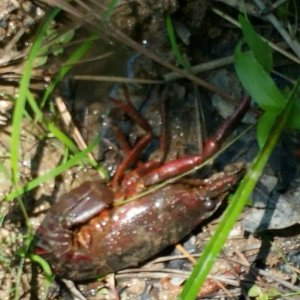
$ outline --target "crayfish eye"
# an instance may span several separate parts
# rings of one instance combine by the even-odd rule
[[[214,209],[215,207],[215,203],[212,199],[208,198],[205,199],[203,204],[205,209],[208,211],[210,211]]]

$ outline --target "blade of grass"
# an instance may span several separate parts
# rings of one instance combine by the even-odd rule
[[[45,294],[46,295],[45,300],[48,299],[49,290],[54,280],[55,276],[52,271],[50,266],[47,261],[42,258],[42,257],[32,253],[30,253],[29,256],[30,260],[36,263],[40,266],[43,271],[43,274],[45,278],[44,286]]]
[[[11,152],[11,156],[10,161],[11,161],[12,179],[13,183],[17,185],[19,175],[18,172],[19,150],[20,146],[20,138],[21,132],[22,120],[24,113],[25,105],[32,72],[34,59],[36,58],[40,50],[43,39],[46,33],[47,28],[50,23],[58,13],[60,9],[53,9],[46,15],[45,19],[39,28],[37,32],[36,37],[31,48],[27,61],[25,63],[24,68],[23,75],[20,82],[19,89],[19,96],[16,102],[13,113],[12,124]]]
[[[66,146],[75,154],[79,152],[79,150],[78,148],[72,140],[64,133],[53,123],[50,122],[47,127],[48,127],[49,131]]]
[[[20,188],[18,188],[14,190],[5,197],[6,202],[7,201],[11,201],[15,198],[39,186],[48,180],[49,180],[57,176],[66,170],[80,163],[82,159],[87,159],[87,153],[88,153],[98,144],[100,139],[96,138],[84,151],[79,152],[75,155],[69,160],[66,163],[62,164],[43,175],[31,181],[24,186]]]
[[[120,0],[111,0],[109,5],[107,9],[104,12],[102,16],[103,23],[104,22],[108,22],[116,6],[119,1]]]
[[[38,105],[33,95],[30,91],[31,90],[27,90],[27,99],[29,104],[35,115],[35,120],[39,122],[41,122],[43,118],[43,114]]]
[[[32,253],[30,255],[30,259],[34,262],[38,264],[42,269],[45,276],[46,277],[47,285],[48,286],[53,282],[54,276],[52,272],[51,268],[47,261],[40,256]]]
[[[292,92],[284,109],[275,122],[265,145],[259,153],[246,174],[235,193],[232,197],[229,205],[225,212],[223,217],[216,230],[213,236],[209,241],[204,249],[202,254],[194,268],[191,275],[186,282],[180,295],[179,299],[187,300],[196,299],[198,293],[211,269],[227,238],[249,198],[256,184],[259,179],[268,160],[290,115],[291,109],[293,107],[300,81],[299,80]]]
[[[22,249],[22,253],[21,253],[19,262],[16,275],[14,289],[14,300],[16,300],[21,299],[19,293],[20,295],[21,287],[21,279],[23,270],[24,262],[25,264],[25,259],[29,250],[31,242],[32,242],[33,238],[33,231],[32,226],[29,226],[28,225],[26,234],[22,237],[24,237]]]
[[[24,66],[23,74],[19,86],[19,96],[15,104],[12,121],[11,152],[10,162],[11,162],[12,181],[14,186],[18,186],[18,179],[19,175],[18,168],[19,154],[21,130],[23,116],[26,115],[25,106],[28,95],[29,97],[29,101],[34,109],[34,100],[29,91],[31,76],[35,60],[38,55],[49,24],[55,17],[59,13],[60,9],[55,8],[50,10],[46,15],[44,20],[39,27],[37,31],[36,36]],[[21,199],[18,196],[17,200],[24,217],[26,224],[26,235],[24,235],[23,246],[23,252],[20,258],[18,266],[14,285],[12,291],[15,300],[20,299],[21,283],[21,278],[26,255],[27,255],[33,236],[33,232],[31,224],[29,221],[25,207]]]
[[[174,29],[171,18],[169,15],[166,18],[166,26],[168,35],[172,49],[172,50],[176,57],[178,63],[187,71],[189,71],[191,67],[189,63],[185,57],[182,54],[178,46],[178,44],[176,40],[176,37]]]
[[[41,108],[45,107],[46,102],[59,82],[63,79],[73,66],[73,64],[77,63],[86,53],[92,46],[94,42],[98,36],[97,34],[93,34],[90,39],[87,40],[80,45],[72,54],[63,66],[62,66],[57,74],[54,79],[46,89],[41,101]]]
[[[43,120],[43,115],[36,102],[32,94],[28,89],[28,101],[31,107],[35,114],[35,120],[40,123],[46,128],[58,139],[74,154],[78,154],[79,150],[75,143],[63,132],[53,123],[51,122],[47,123],[47,121]],[[97,162],[88,158],[88,163],[99,171],[99,173],[104,179],[109,177],[105,169],[99,165],[98,166]]]

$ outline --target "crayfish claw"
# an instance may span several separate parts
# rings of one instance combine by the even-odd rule
[[[62,197],[61,201],[56,204],[58,206],[63,205],[65,208],[62,213],[61,222],[62,227],[69,229],[73,227],[84,223],[98,214],[106,208],[107,208],[112,204],[113,200],[113,195],[111,191],[104,185],[96,181],[94,182],[86,182],[81,185],[77,188],[66,194]],[[69,203],[68,207],[66,207],[65,203]]]

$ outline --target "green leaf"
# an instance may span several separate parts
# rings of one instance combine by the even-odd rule
[[[36,57],[33,64],[33,68],[37,68],[46,64],[48,59],[48,57],[46,56],[39,56],[37,57]]]
[[[287,127],[291,129],[296,129],[300,130],[300,98],[298,98],[295,102],[295,103],[292,110],[290,117],[287,123]]]
[[[60,35],[59,34],[58,40],[58,44],[65,44],[71,41],[73,38],[75,34],[75,30],[73,29],[71,29]]]
[[[261,39],[261,38],[255,31],[248,19],[246,19],[243,15],[239,15],[239,21],[247,44],[252,51],[255,57],[260,64],[264,68],[267,73],[270,73],[273,68],[273,61],[272,50],[270,46],[265,42]]]
[[[75,30],[73,29],[61,34],[53,41],[52,42],[51,48],[50,48],[53,55],[58,56],[58,55],[63,53],[64,51],[64,45],[71,41],[73,38],[75,34]]]
[[[276,288],[272,287],[268,290],[268,296],[272,298],[273,300],[273,298],[281,296],[281,294]]]
[[[261,108],[267,111],[271,111],[271,110],[279,112],[285,103],[285,98],[277,87],[272,79],[268,73],[264,69],[257,60],[254,55],[252,51],[247,51],[243,52],[241,49],[241,43],[239,43],[236,48],[234,54],[234,62],[236,71],[243,86],[250,95],[258,104]]]
[[[53,55],[57,55],[64,52],[64,46],[68,43],[73,39],[75,34],[75,30],[71,29],[65,32],[58,35],[57,34],[57,30],[50,26],[47,30],[47,34],[48,42],[41,48],[39,52],[39,56],[45,56],[47,57],[51,52]]]
[[[261,288],[259,286],[255,285],[253,286],[252,286],[248,292],[248,296],[251,297],[257,297],[261,295],[262,293]]]
[[[260,150],[261,149],[262,149],[268,137],[270,131],[279,113],[271,111],[270,112],[266,112],[262,115],[258,121],[257,126],[257,137]]]

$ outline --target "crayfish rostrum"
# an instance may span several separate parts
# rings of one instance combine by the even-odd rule
[[[213,214],[216,209],[231,189],[236,185],[244,171],[244,163],[238,163],[227,166],[223,172],[217,173],[206,179],[181,179],[142,196],[138,199],[120,206],[114,206],[115,199],[124,199],[137,194],[158,183],[192,169],[214,153],[222,140],[228,133],[233,124],[241,119],[248,107],[249,103],[248,99],[243,100],[235,111],[217,131],[214,137],[205,144],[203,156],[197,155],[188,156],[167,162],[153,162],[139,163],[135,169],[127,171],[128,167],[137,160],[140,154],[150,142],[152,138],[151,128],[144,118],[140,115],[131,103],[113,99],[114,103],[140,125],[147,133],[138,140],[135,146],[127,151],[112,180],[107,185],[97,181],[86,182],[66,194],[55,204],[51,207],[37,232],[37,244],[35,252],[45,258],[51,265],[56,275],[78,281],[90,279],[142,263],[170,245],[174,244],[182,239],[199,224]]]

